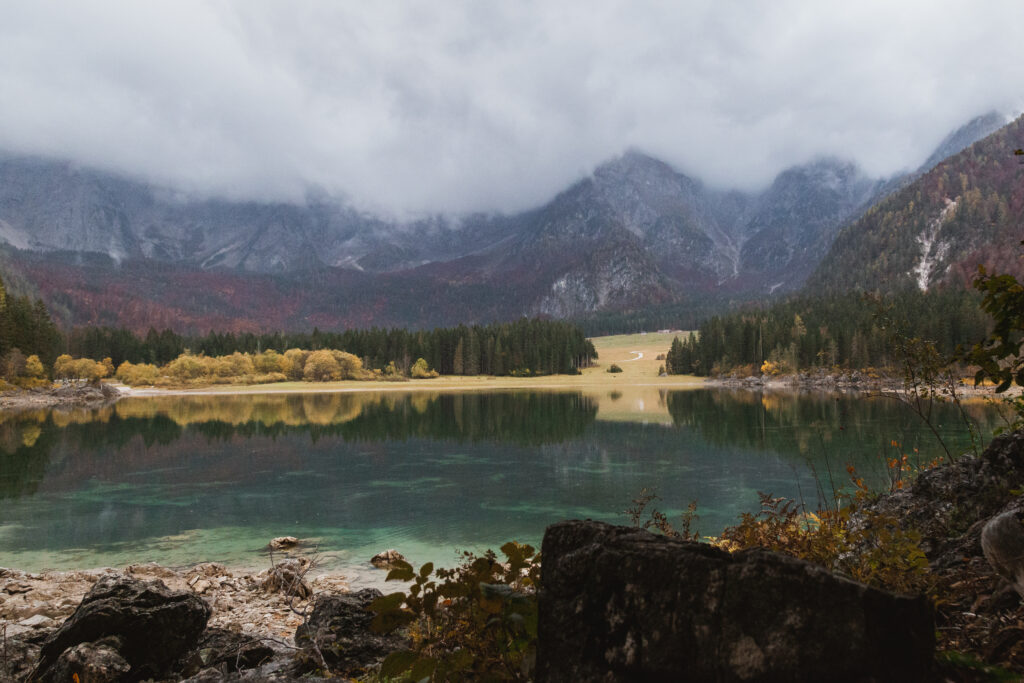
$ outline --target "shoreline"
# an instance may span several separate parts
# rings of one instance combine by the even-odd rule
[[[123,399],[204,396],[252,396],[373,393],[461,393],[497,391],[577,391],[585,393],[612,392],[628,388],[674,391],[713,388],[756,392],[773,391],[857,394],[903,393],[902,382],[889,379],[852,377],[849,373],[768,377],[700,377],[689,375],[658,377],[609,375],[592,371],[577,376],[563,375],[526,378],[478,376],[393,382],[348,380],[321,383],[305,382],[287,382],[264,384],[203,385],[194,387],[132,387],[116,382],[101,382],[99,386],[80,384],[60,384],[49,388],[21,389],[0,393],[0,413],[44,409],[97,409],[112,405]],[[958,387],[958,394],[965,399],[997,398],[992,386],[962,385]],[[1000,396],[1020,395],[1021,389],[1014,387]]]
[[[294,600],[284,593],[267,589],[263,585],[270,572],[269,568],[258,572],[251,569],[233,568],[214,562],[204,562],[182,568],[173,568],[154,563],[132,564],[122,568],[107,567],[77,570],[32,572],[0,567],[0,631],[11,637],[52,629],[70,616],[96,581],[105,576],[122,575],[144,580],[158,579],[173,590],[189,591],[199,596],[211,606],[213,612],[207,626],[230,630],[253,638],[278,640],[287,646],[294,645],[294,631],[304,619],[291,608],[301,609],[309,604],[316,594],[348,592],[353,589],[346,577],[340,573],[311,571],[305,578],[313,596]],[[302,558],[282,556],[278,562],[302,562]]]

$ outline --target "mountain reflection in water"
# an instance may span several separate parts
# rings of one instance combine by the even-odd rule
[[[591,395],[578,391],[409,392],[164,397],[126,400],[98,411],[46,411],[0,414],[0,564],[28,569],[113,565],[152,560],[170,564],[215,560],[252,567],[265,562],[258,550],[272,537],[286,534],[318,539],[330,565],[352,568],[385,547],[396,547],[415,561],[453,562],[457,548],[495,547],[510,539],[538,543],[548,523],[572,516],[626,523],[623,511],[643,486],[658,488],[661,509],[678,513],[691,499],[699,501],[700,531],[713,534],[757,503],[757,490],[793,497],[815,491],[814,471],[841,474],[847,461],[878,484],[884,480],[882,460],[893,453],[892,440],[923,461],[942,453],[919,420],[894,403],[860,398],[697,390],[670,392],[651,388],[649,397]],[[967,446],[960,421],[952,407],[943,406],[936,419],[956,449]],[[996,417],[984,406],[971,406],[972,414],[990,434]],[[632,418],[628,403],[643,407]]]

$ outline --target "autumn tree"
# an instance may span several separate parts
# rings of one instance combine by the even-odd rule
[[[303,379],[307,381],[329,381],[341,379],[341,368],[333,353],[329,350],[323,349],[311,353],[306,360],[303,375]]]
[[[415,379],[420,379],[433,378],[438,376],[437,372],[430,369],[426,360],[421,357],[413,364],[411,371],[411,377]]]

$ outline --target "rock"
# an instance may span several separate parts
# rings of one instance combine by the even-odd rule
[[[296,537],[290,536],[276,537],[268,543],[268,547],[273,550],[286,550],[295,547],[299,541]]]
[[[35,615],[17,622],[20,625],[29,628],[40,628],[49,627],[54,625],[54,620],[46,615],[40,614]]]
[[[197,651],[203,667],[213,667],[231,672],[258,667],[274,657],[276,651],[257,638],[219,628],[209,628],[202,634]]]
[[[12,629],[8,628],[4,637],[2,626],[0,629],[0,681],[25,681],[31,672],[33,665],[38,659],[39,645],[27,639],[12,633]]]
[[[304,576],[309,567],[309,560],[303,559],[286,559],[276,565],[266,573],[265,577],[260,583],[260,589],[266,592],[279,592],[302,599],[312,597],[312,588],[304,581]]]
[[[1018,492],[1024,488],[1024,431],[995,437],[979,457],[962,456],[954,462],[921,472],[909,488],[883,497],[872,507],[872,511],[898,519],[904,526],[922,533],[921,545],[933,569],[944,569],[963,563],[965,559],[982,556],[980,540],[982,528],[988,519],[1011,508],[1019,499]]]
[[[380,568],[388,569],[392,568],[393,564],[398,561],[406,562],[406,558],[395,549],[388,549],[374,556],[370,561],[373,566]]]
[[[113,635],[119,640],[118,653],[131,667],[131,679],[163,676],[172,663],[188,650],[194,647],[211,614],[211,608],[191,592],[169,590],[160,580],[143,581],[125,576],[107,575],[99,579],[86,595],[74,613],[46,640],[41,649],[39,662],[33,674],[34,680],[50,680],[55,675],[56,665],[63,652],[82,643],[91,643]]]
[[[306,670],[312,670],[320,665],[316,650],[322,654],[325,662],[332,671],[344,674],[351,672],[357,673],[377,663],[390,653],[407,646],[407,640],[397,635],[380,635],[369,629],[375,613],[367,610],[368,605],[383,594],[375,589],[364,589],[357,592],[342,594],[320,594],[315,601],[312,611],[306,621],[296,629],[295,642],[301,650],[298,659]]]
[[[62,652],[53,668],[52,681],[80,681],[84,683],[110,683],[123,680],[130,672],[131,666],[119,653],[117,649],[121,644],[116,636],[96,642],[81,643]]]
[[[569,521],[548,527],[543,542],[542,589],[539,598],[537,681],[601,680],[772,681],[911,681],[928,679],[936,641],[931,606],[925,598],[898,596],[864,586],[800,560],[760,550],[748,550],[731,554],[709,546],[658,536],[642,530],[593,522]]]

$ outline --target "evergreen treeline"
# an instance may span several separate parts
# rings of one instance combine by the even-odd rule
[[[579,328],[569,323],[536,319],[522,319],[511,323],[440,328],[429,331],[376,328],[325,333],[315,328],[311,333],[238,334],[213,332],[201,337],[186,337],[167,330],[160,332],[152,329],[142,338],[127,330],[102,327],[75,328],[68,337],[68,352],[75,357],[110,358],[115,368],[124,362],[164,365],[188,350],[196,354],[223,356],[236,352],[257,353],[269,349],[339,349],[358,356],[369,369],[383,369],[392,362],[405,373],[416,359],[425,358],[430,367],[445,375],[526,375],[571,374],[588,365],[596,358],[596,351]]]
[[[673,374],[717,374],[745,367],[752,372],[793,372],[819,367],[828,368],[839,367],[856,369],[891,365],[896,360],[892,340],[894,330],[886,328],[879,316],[879,304],[858,292],[827,298],[799,297],[759,310],[749,310],[710,318],[685,340],[675,339],[666,358],[666,370]],[[897,323],[901,334],[933,341],[940,352],[950,356],[958,345],[985,337],[990,325],[989,317],[979,308],[980,296],[973,291],[951,289],[938,292],[904,291],[880,301],[888,318]]]
[[[2,280],[0,280],[0,357],[9,358],[16,349],[23,365],[25,356],[36,355],[47,367],[53,363],[63,346],[63,337],[51,319],[45,306],[41,300],[32,301],[28,296],[13,296],[8,294]]]

